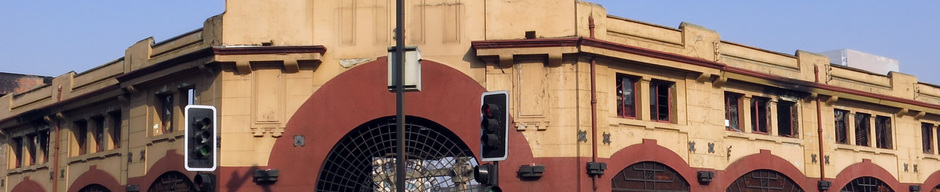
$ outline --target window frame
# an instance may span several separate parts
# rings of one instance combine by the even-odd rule
[[[168,93],[163,93],[155,94],[155,101],[154,106],[156,113],[156,117],[155,121],[159,126],[159,134],[154,133],[154,136],[159,135],[168,134],[174,132],[174,128],[175,104],[176,100],[173,100],[176,98],[174,93],[170,92]]]
[[[121,148],[122,121],[121,117],[122,115],[120,110],[116,111],[108,112],[108,117],[110,117],[110,129],[107,134],[110,134],[111,141],[111,145],[110,145],[112,149],[117,149]]]
[[[72,123],[76,126],[74,127],[72,131],[75,138],[75,142],[77,145],[77,150],[78,150],[76,155],[81,155],[88,154],[87,144],[88,124],[86,120],[79,120]]]
[[[862,113],[856,112],[853,119],[855,123],[855,145],[860,146],[870,146],[871,141],[871,137],[870,133],[871,129],[871,114],[866,113]]]
[[[850,144],[849,140],[848,129],[849,125],[848,123],[849,111],[845,110],[837,109],[833,109],[833,120],[835,132],[835,143],[840,144]],[[843,142],[839,142],[841,135]],[[841,119],[838,117],[841,112]],[[841,124],[841,129],[840,127]]]
[[[777,109],[777,134],[782,137],[799,138],[799,109],[796,102],[778,100],[776,105]],[[784,134],[786,129],[789,129],[788,133]],[[786,108],[787,110],[783,109]]]
[[[770,134],[770,125],[772,124],[771,109],[770,105],[771,99],[767,97],[752,96],[750,110],[751,114],[751,132],[759,134]],[[763,117],[763,119],[760,118]]]
[[[892,121],[891,117],[885,116],[879,116],[881,115],[875,117],[875,137],[876,143],[875,147],[885,149],[893,149],[893,130],[891,125]]]
[[[20,136],[19,137],[15,137],[11,140],[13,140],[13,145],[11,146],[12,150],[11,151],[13,154],[14,168],[20,168],[23,166],[24,156],[23,151],[24,137]]]
[[[105,120],[104,116],[96,116],[91,118],[95,123],[95,128],[93,132],[92,138],[94,141],[94,146],[95,152],[102,152],[106,150],[106,146],[104,135],[105,137],[105,124],[106,120]]]
[[[667,122],[671,123],[673,118],[673,106],[675,102],[673,94],[674,94],[675,82],[668,81],[662,80],[654,79],[650,81],[649,85],[650,95],[649,93],[650,101],[650,120],[657,122]],[[666,99],[665,103],[661,102],[663,97]],[[663,113],[662,108],[666,109],[664,116]],[[665,93],[662,91],[665,90]]]
[[[933,141],[934,125],[930,123],[922,122],[921,121],[922,145],[922,152],[926,154],[934,154],[933,145],[934,147]]]
[[[615,77],[616,79],[615,86],[616,100],[617,116],[621,118],[636,119],[637,117],[639,99],[637,96],[639,92],[637,88],[639,84],[640,77],[619,73],[617,73]],[[623,81],[625,80],[630,80],[632,100],[632,103],[629,107],[623,101],[627,101],[627,98],[624,98],[624,92]],[[629,114],[628,113],[627,109],[630,109]]]
[[[741,126],[743,125],[743,115],[742,111],[744,94],[725,91],[724,94],[725,118],[726,123],[725,126],[726,130],[731,131],[735,131],[742,132],[743,130]]]

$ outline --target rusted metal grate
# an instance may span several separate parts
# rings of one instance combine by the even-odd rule
[[[663,164],[655,162],[641,162],[628,166],[612,178],[612,191],[630,191],[653,192],[678,192],[689,191],[689,183],[684,179],[674,170]]]
[[[861,177],[853,180],[844,187],[841,191],[844,192],[893,192],[893,190],[882,181],[876,178],[870,177]]]
[[[385,117],[368,122],[351,131],[334,146],[324,163],[317,182],[316,191],[395,191],[395,162],[396,124],[394,117]],[[407,191],[475,191],[480,185],[473,180],[472,167],[478,164],[469,148],[454,134],[442,126],[432,121],[416,117],[406,117],[406,130],[407,176],[406,187]]]
[[[163,174],[156,179],[151,185],[147,192],[188,192],[196,190],[191,180],[185,175],[179,172],[172,171]]]

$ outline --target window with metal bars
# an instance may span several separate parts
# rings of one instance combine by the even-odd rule
[[[870,177],[861,177],[855,179],[850,182],[844,187],[839,191],[846,192],[894,192],[887,184],[880,180],[876,178]]]
[[[932,140],[933,134],[933,124],[927,123],[922,123],[921,130],[922,128],[922,148],[923,152],[929,154],[933,154],[933,142],[932,144],[933,138]]]
[[[671,122],[672,102],[672,91],[674,83],[666,81],[658,80],[654,80],[650,82],[650,104],[651,120],[655,121],[666,122]]]
[[[755,96],[751,98],[751,124],[752,132],[757,133],[768,133],[768,128],[771,121],[770,112],[769,98]]]
[[[856,113],[855,118],[855,144],[859,146],[869,146],[870,119],[871,115],[863,113]]]
[[[798,113],[798,109],[795,102],[783,101],[778,101],[777,106],[778,128],[777,126],[779,136],[790,137],[798,137],[799,118]]]
[[[729,92],[725,92],[725,96],[724,100],[725,104],[725,125],[727,130],[736,131],[742,131],[740,126],[741,122],[740,114],[741,108],[741,99],[743,95],[738,93]]]
[[[635,89],[639,78],[634,76],[631,76],[623,74],[617,74],[616,76],[617,107],[617,111],[618,117],[627,118],[636,118],[636,107],[637,99],[636,97],[637,89]]]
[[[847,130],[848,132],[847,125],[847,119],[848,111],[836,109],[834,111],[834,119],[835,137],[836,143],[843,144],[848,144],[847,135]]]
[[[784,175],[772,170],[756,170],[743,175],[730,184],[726,190],[728,192],[749,192],[753,191],[762,192],[803,192],[804,190],[791,179]]]
[[[875,121],[876,147],[886,149],[893,149],[893,136],[891,126],[891,118],[884,116],[876,116]]]
[[[647,161],[634,164],[629,166],[621,171],[615,176],[611,178],[612,191],[668,191],[672,192],[689,191],[690,185],[680,174],[666,165],[656,162],[651,162]]]

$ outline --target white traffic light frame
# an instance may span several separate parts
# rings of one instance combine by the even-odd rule
[[[503,105],[505,108],[501,118],[505,120],[504,127],[502,127],[503,133],[503,138],[505,138],[505,142],[503,143],[504,155],[500,157],[487,158],[483,157],[483,153],[484,143],[481,141],[480,145],[481,161],[502,161],[508,159],[509,150],[508,146],[509,142],[509,136],[508,138],[509,128],[509,100],[510,100],[509,96],[508,91],[503,90],[499,91],[484,92],[481,96],[479,101],[481,101],[479,109],[483,109],[482,108],[484,104],[484,98],[491,95],[505,95],[505,102]],[[481,111],[480,116],[481,121],[484,117]],[[481,138],[485,133],[481,128]]]
[[[217,159],[218,153],[216,145],[217,145],[217,131],[218,133],[217,111],[214,106],[204,105],[187,105],[184,110],[184,114],[185,118],[183,127],[185,128],[184,133],[184,166],[187,171],[215,171],[217,167],[218,163]],[[212,129],[211,133],[210,142],[213,149],[212,156],[212,160],[211,167],[207,168],[197,167],[190,167],[189,163],[190,155],[191,155],[189,143],[191,129],[189,131],[191,118],[190,109],[210,109],[212,112]]]

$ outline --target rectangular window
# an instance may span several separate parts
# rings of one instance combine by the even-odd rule
[[[120,111],[117,111],[109,113],[111,120],[111,126],[110,132],[111,136],[112,146],[113,149],[117,149],[121,147],[121,142],[122,124],[121,113]]]
[[[34,135],[27,135],[26,138],[26,143],[25,143],[27,154],[28,152],[28,165],[35,165],[37,156],[36,155],[36,148],[37,140],[36,142],[37,137]]]
[[[105,126],[104,124],[105,122],[104,117],[99,116],[94,118],[95,124],[94,134],[93,135],[95,152],[100,152],[104,151],[106,146],[104,142],[104,135],[105,131],[104,130]]]
[[[671,106],[672,102],[671,91],[674,83],[670,82],[657,80],[650,81],[650,102],[651,120],[655,121],[670,122],[671,114]]]
[[[768,133],[768,127],[771,121],[770,114],[770,104],[769,106],[770,99],[762,97],[752,97],[751,102],[751,122],[752,132],[759,133]]]
[[[87,153],[87,150],[86,145],[87,141],[86,140],[88,131],[87,130],[87,122],[83,120],[75,122],[76,127],[73,131],[73,135],[74,134],[78,152],[78,155],[82,155]]]
[[[617,89],[617,111],[618,117],[629,118],[636,118],[636,93],[637,77],[630,76],[621,74],[617,74],[617,79],[616,83]]]
[[[157,96],[157,104],[156,106],[159,120],[160,128],[160,134],[165,133],[169,133],[173,132],[173,117],[174,105],[173,94],[161,94]]]
[[[186,88],[184,92],[187,96],[186,97],[186,105],[184,105],[184,107],[187,105],[194,105],[196,100],[195,93],[195,89],[193,88]]]
[[[834,120],[835,134],[836,143],[843,144],[848,144],[847,135],[847,119],[848,111],[836,109],[834,111]]]
[[[892,134],[891,123],[891,118],[884,116],[876,116],[875,120],[876,146],[879,148],[888,149],[892,149],[893,138]]]
[[[778,101],[777,105],[778,127],[778,135],[786,137],[797,137],[798,135],[799,120],[798,115],[798,110],[795,102],[783,101]]]
[[[922,144],[923,152],[929,154],[933,154],[933,142],[932,144],[933,125],[928,123],[922,123]]]
[[[49,153],[50,153],[49,149],[50,133],[50,129],[46,128],[47,129],[40,130],[37,136],[38,137],[37,141],[38,143],[39,149],[41,152],[41,159],[43,163],[48,162],[49,160]]]
[[[856,145],[861,146],[870,146],[869,143],[870,119],[871,115],[863,113],[856,113],[855,118],[855,137]]]
[[[15,157],[15,168],[19,168],[22,167],[23,158],[24,154],[22,153],[23,143],[23,138],[21,137],[15,137],[17,138],[13,138],[13,147],[12,145],[13,150],[13,154]]]
[[[725,96],[724,100],[725,104],[725,125],[727,130],[741,131],[740,125],[741,120],[740,115],[740,106],[742,94],[735,93],[729,92],[725,92]]]

